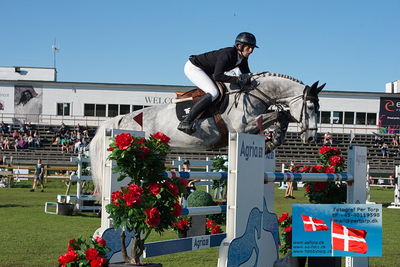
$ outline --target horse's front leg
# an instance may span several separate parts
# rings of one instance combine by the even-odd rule
[[[278,117],[278,113],[276,112],[269,112],[271,113],[262,114],[257,117],[248,123],[245,128],[245,132],[248,133],[256,134],[260,133],[260,130],[264,130],[273,125],[273,123],[277,121]]]

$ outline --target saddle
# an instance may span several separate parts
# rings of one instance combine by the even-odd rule
[[[202,119],[213,118],[220,134],[220,139],[217,143],[212,146],[213,149],[224,147],[228,144],[228,130],[226,125],[221,116],[221,115],[226,109],[229,103],[229,98],[226,93],[227,89],[224,83],[216,82],[216,84],[219,90],[219,97],[213,102],[209,108],[201,113],[196,119]],[[187,92],[181,91],[176,91],[176,97],[173,101],[176,105],[176,114],[179,121],[181,121],[186,117],[194,103],[198,102],[201,97],[205,94],[201,89],[197,88]]]

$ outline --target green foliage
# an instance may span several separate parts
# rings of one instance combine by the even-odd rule
[[[228,170],[228,160],[227,156],[223,155],[225,156],[218,156],[214,157],[212,166],[214,171],[217,172],[227,172]],[[225,188],[227,185],[227,179],[222,179],[220,180],[215,180],[214,179],[212,188],[215,189],[222,187]]]
[[[281,238],[281,243],[279,249],[282,254],[287,254],[288,250],[292,248],[292,217],[286,212],[285,212],[279,217],[278,221],[280,230]]]
[[[187,199],[187,203],[188,207],[193,207],[210,206],[214,205],[214,202],[211,195],[208,193],[204,191],[197,190],[190,194]]]

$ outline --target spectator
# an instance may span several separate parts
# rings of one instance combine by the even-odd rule
[[[70,139],[64,137],[64,138],[61,139],[61,150],[63,154],[65,150],[66,153],[69,153],[70,145]]]
[[[375,137],[374,135],[374,145],[377,146],[381,146],[384,140],[383,140],[382,136],[379,135],[374,133]]]
[[[284,198],[288,198],[295,199],[295,197],[293,195],[293,183],[291,182],[286,182],[287,188],[286,187]],[[291,165],[289,168],[289,172],[293,172],[294,165]]]
[[[42,142],[39,132],[36,130],[35,130],[33,135],[34,143],[34,147],[41,147],[41,142]]]
[[[28,148],[30,148],[34,147],[34,140],[33,135],[29,135],[28,138],[27,143],[28,141]]]
[[[397,147],[398,145],[399,147],[399,138],[397,134],[394,134],[393,138],[392,139],[392,145]]]
[[[388,150],[388,146],[387,143],[384,142],[380,148],[381,148],[382,158],[389,158]]]
[[[62,123],[58,131],[62,137],[64,135],[68,132],[67,126],[63,123]]]
[[[4,139],[4,138],[1,134],[0,139],[0,150],[1,150],[5,149],[3,147]]]
[[[61,144],[61,140],[60,133],[54,133],[53,141],[52,144],[55,145],[59,145]]]
[[[84,138],[82,139],[81,148],[81,153],[83,153],[88,150],[88,147],[89,143],[88,138]]]
[[[39,159],[36,166],[34,177],[34,181],[32,189],[31,188],[30,192],[34,192],[36,187],[39,182],[41,186],[41,192],[44,192],[44,186],[43,182],[44,178],[44,166],[41,159]]]
[[[79,123],[75,126],[74,130],[78,133],[82,132],[81,131],[81,127]]]
[[[74,147],[73,152],[76,153],[80,153],[82,152],[81,145],[82,143],[80,139],[76,139],[74,145]]]
[[[398,147],[396,152],[396,156],[399,157],[400,157],[400,147]]]
[[[18,139],[17,144],[18,144],[18,148],[25,149],[27,145],[27,143],[22,136]]]
[[[14,139],[13,143],[12,144],[13,149],[14,147],[15,152],[19,151],[18,150],[18,139]]]
[[[0,123],[0,132],[1,134],[5,133],[7,129],[6,130],[6,126],[3,121]]]
[[[323,143],[325,145],[329,143],[331,146],[333,143],[333,138],[330,132],[328,132],[324,134],[324,138]]]
[[[3,142],[3,148],[4,150],[9,149],[10,149],[10,141],[8,137],[5,137],[5,138]]]
[[[12,131],[12,125],[10,124],[7,125],[8,133],[11,133]]]
[[[12,136],[14,139],[19,138],[19,134],[17,130],[14,130],[12,134]]]

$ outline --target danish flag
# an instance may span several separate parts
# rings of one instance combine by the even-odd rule
[[[338,250],[351,252],[362,253],[367,253],[368,249],[367,243],[365,239],[367,232],[364,230],[349,228],[343,225],[338,224],[333,222],[332,225],[332,247],[334,250]]]
[[[310,216],[305,215],[301,214],[302,220],[303,220],[304,228],[305,231],[327,231],[328,229],[328,227],[323,220],[317,219]]]

